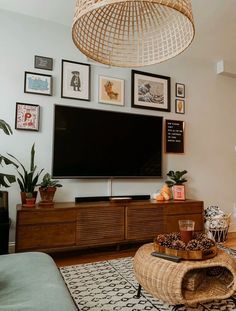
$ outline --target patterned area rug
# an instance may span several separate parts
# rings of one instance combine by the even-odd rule
[[[155,310],[165,311],[170,310],[174,310],[174,306],[166,303],[153,297],[142,289],[141,295],[140,299],[136,297],[138,285],[133,273],[133,268],[132,257],[118,259],[86,264],[77,265],[60,268],[61,273],[74,300],[77,306],[79,311],[116,311],[120,310],[124,311]],[[199,311],[208,310],[212,311],[217,310],[227,311],[236,310],[235,301],[230,298],[223,300],[213,301],[209,303],[201,304],[189,307],[184,306],[177,309],[180,311]],[[236,251],[222,247],[223,249],[228,252],[236,258]]]

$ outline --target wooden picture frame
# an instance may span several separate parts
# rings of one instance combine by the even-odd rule
[[[183,98],[185,98],[185,85],[181,83],[176,83],[175,88],[176,97]]]
[[[41,95],[52,96],[52,77],[51,75],[41,74],[33,72],[25,72],[24,83],[24,93],[27,93]]]
[[[35,55],[34,60],[34,68],[39,69],[48,70],[52,71],[53,69],[53,59],[49,57],[47,57]]]
[[[22,130],[40,131],[39,130],[39,125],[40,111],[40,107],[39,105],[20,103],[16,103],[15,123],[15,129]]]
[[[185,100],[181,99],[176,99],[175,102],[175,113],[180,114],[185,114]]]
[[[171,108],[170,101],[170,97],[171,81],[170,77],[155,74],[133,70],[131,71],[132,91],[131,89],[132,95],[131,106],[137,108],[158,110],[161,111],[170,112]]]
[[[64,98],[81,100],[90,101],[90,70],[91,66],[88,64],[82,63],[66,60],[62,60],[61,81],[61,97]]]
[[[124,106],[124,81],[125,80],[106,76],[99,76],[99,101],[100,103],[116,105],[120,106]]]

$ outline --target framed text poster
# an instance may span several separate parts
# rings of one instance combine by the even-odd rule
[[[184,129],[185,125],[184,121],[174,120],[165,120],[165,149],[166,153],[184,153]]]

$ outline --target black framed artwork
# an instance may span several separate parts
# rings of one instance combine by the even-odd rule
[[[61,98],[78,99],[88,101],[90,101],[90,70],[91,66],[88,64],[82,63],[66,60],[62,60],[61,84]]]
[[[39,123],[40,111],[40,107],[39,105],[20,103],[16,103],[15,123],[15,129],[22,130],[40,131],[39,130]]]
[[[185,98],[185,85],[181,83],[176,83],[176,87],[175,91],[176,93],[176,97]]]
[[[34,67],[38,69],[49,70],[53,70],[53,59],[48,57],[41,56],[35,55],[34,62]]]
[[[41,74],[33,72],[25,72],[24,85],[24,92],[26,93],[42,95],[52,96],[52,77],[51,75]]]
[[[132,82],[132,97],[131,106],[137,108],[158,110],[163,111],[170,112],[171,108],[170,102],[170,98],[171,78],[166,76],[159,75],[140,71],[132,70],[131,74],[132,74],[131,80]]]
[[[185,100],[183,99],[176,99],[175,102],[175,112],[178,114],[185,114]]]

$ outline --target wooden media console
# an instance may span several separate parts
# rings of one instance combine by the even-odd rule
[[[47,252],[72,250],[81,248],[147,241],[152,241],[157,234],[178,231],[178,219],[191,219],[195,221],[195,231],[204,231],[204,211],[203,202],[194,200],[157,202],[154,200],[147,200],[139,201],[132,200],[128,202],[123,201],[117,202],[96,202],[76,203],[72,202],[56,203],[53,208],[27,208],[17,204],[16,235],[16,252],[29,251],[43,251]]]

